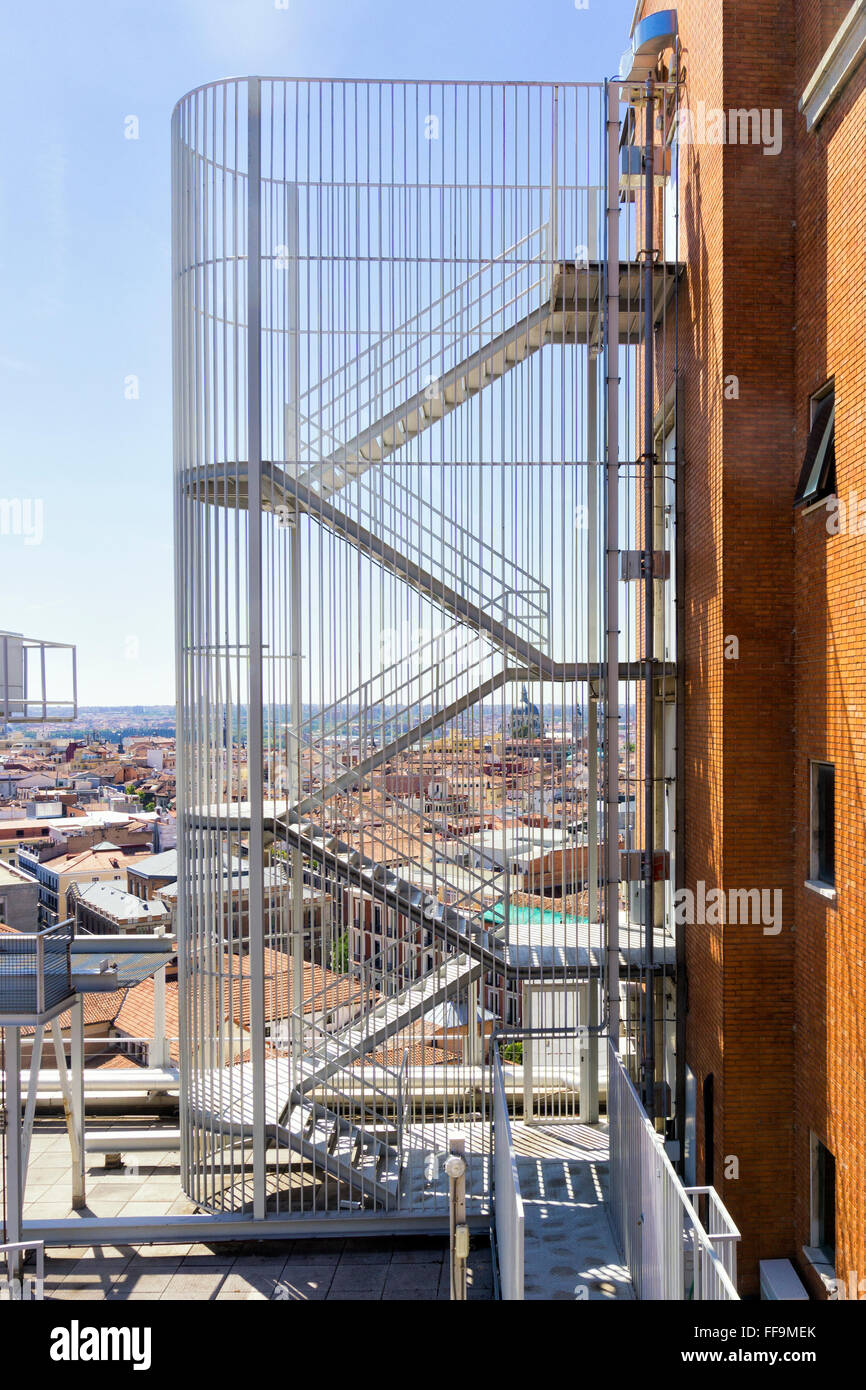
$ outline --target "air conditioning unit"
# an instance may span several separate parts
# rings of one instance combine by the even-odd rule
[[[799,1278],[791,1261],[786,1259],[762,1260],[759,1265],[760,1277],[760,1296],[762,1301],[809,1301],[809,1294]]]

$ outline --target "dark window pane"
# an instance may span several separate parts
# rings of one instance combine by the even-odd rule
[[[831,391],[817,406],[808,439],[794,505],[805,505],[821,500],[834,494],[836,487],[835,456],[835,396]]]
[[[835,770],[831,765],[819,764],[817,768],[816,804],[817,822],[817,877],[822,882],[832,886],[835,880]]]
[[[818,1150],[818,1209],[819,1245],[829,1253],[835,1250],[835,1158],[821,1143]]]

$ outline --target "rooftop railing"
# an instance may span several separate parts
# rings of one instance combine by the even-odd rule
[[[615,1048],[608,1042],[608,1107],[610,1131],[610,1204],[612,1224],[640,1300],[736,1301],[739,1297],[734,1282],[736,1274],[736,1244],[740,1234],[714,1189],[686,1189],[673,1167]],[[692,1201],[693,1194],[706,1206],[712,1236],[707,1232]]]
[[[71,722],[77,717],[77,673],[76,650],[75,645],[25,637],[18,633],[0,632],[0,724]]]
[[[9,1016],[19,1019],[37,1018],[72,996],[71,943],[74,931],[74,921],[68,920],[35,933],[11,933],[0,935],[0,1021]]]

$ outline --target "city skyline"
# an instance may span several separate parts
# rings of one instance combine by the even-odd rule
[[[294,71],[330,76],[379,77],[384,69],[424,78],[433,70],[452,78],[593,80],[616,69],[633,10],[632,0],[613,0],[578,8],[569,0],[542,0],[529,26],[513,0],[499,7],[497,25],[452,0],[413,12],[410,24],[396,0],[376,0],[365,8],[300,0],[287,7],[270,0],[241,5],[225,0],[156,0],[146,8],[123,1],[79,7],[55,6],[47,33],[43,11],[23,8],[9,16],[6,37],[23,59],[11,67],[0,101],[7,125],[20,131],[5,160],[5,185],[17,189],[0,222],[0,254],[17,272],[7,279],[6,332],[0,341],[0,374],[4,384],[3,448],[17,466],[2,491],[20,510],[4,513],[0,549],[9,583],[20,593],[14,627],[73,642],[79,651],[80,700],[84,703],[169,703],[173,698],[173,640],[169,124],[176,99],[202,82],[236,73]],[[459,24],[469,41],[457,50],[448,37]]]

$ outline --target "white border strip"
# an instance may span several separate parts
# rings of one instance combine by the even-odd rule
[[[850,10],[808,84],[799,103],[799,109],[805,114],[807,129],[812,129],[820,122],[830,105],[841,92],[866,52],[866,0],[855,0]]]

